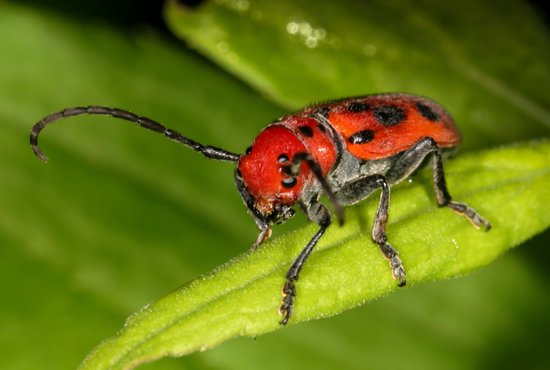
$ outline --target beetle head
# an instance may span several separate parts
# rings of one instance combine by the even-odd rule
[[[298,200],[311,176],[311,171],[307,165],[302,165],[296,177],[288,174],[288,170],[291,165],[293,156],[297,153],[306,151],[304,144],[293,132],[284,126],[275,124],[267,127],[258,136],[251,147],[247,149],[246,154],[240,157],[235,174],[235,181],[243,200],[258,223],[265,225],[276,223],[282,223],[294,215],[293,206]]]

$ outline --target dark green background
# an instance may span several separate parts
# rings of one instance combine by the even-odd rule
[[[43,137],[44,149],[51,159],[47,166],[35,159],[28,147],[28,130],[42,115],[66,106],[92,104],[116,105],[151,116],[196,138],[241,153],[265,123],[287,111],[174,38],[163,24],[158,3],[112,2],[16,1],[0,5],[0,116],[3,133],[0,137],[0,274],[3,296],[0,312],[0,369],[74,369],[93,347],[119,329],[128,315],[184,282],[210,270],[246,249],[257,233],[232,185],[232,167],[222,163],[211,163],[148,132],[96,118],[54,127]],[[175,369],[330,369],[337,368],[360,369],[468,369],[513,368],[542,369],[550,366],[545,351],[550,330],[548,284],[548,231],[488,267],[465,278],[426,285],[406,290],[330,319],[306,323],[255,339],[235,339],[213,350],[179,359],[163,360],[142,368]],[[291,229],[302,221],[296,220],[287,227]]]

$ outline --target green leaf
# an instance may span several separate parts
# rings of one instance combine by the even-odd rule
[[[494,225],[490,233],[474,229],[468,222],[448,210],[435,207],[429,183],[430,175],[424,172],[418,181],[394,188],[391,219],[388,228],[389,239],[400,251],[412,285],[461,275],[488,264],[504,252],[546,229],[550,224],[550,141],[540,141],[467,155],[447,163],[448,183],[455,197],[476,206]],[[269,242],[256,253],[247,253],[218,268],[211,273],[189,283],[130,317],[122,331],[115,337],[105,342],[88,357],[81,369],[132,368],[138,364],[169,355],[178,356],[212,347],[230,338],[241,335],[254,337],[279,328],[277,312],[285,271],[316,229],[313,225]],[[364,221],[373,215],[377,200],[371,199],[347,212],[348,221],[343,228],[331,227],[308,262],[297,285],[297,299],[292,323],[334,315],[397,289],[387,265],[369,237],[370,221]],[[529,214],[541,216],[534,220]]]
[[[471,148],[532,138],[550,129],[550,95],[547,88],[550,84],[550,40],[547,28],[525,1],[513,0],[496,6],[492,0],[470,0],[453,3],[430,0],[402,2],[396,0],[319,2],[308,0],[233,0],[205,1],[198,7],[189,8],[173,0],[168,3],[167,18],[174,32],[214,60],[275,100],[295,109],[315,101],[379,92],[401,91],[428,96],[438,100],[452,112],[465,134],[465,146]]]
[[[151,133],[104,117],[70,119],[48,128],[40,142],[50,161],[45,165],[34,158],[27,143],[30,126],[45,114],[68,106],[94,104],[113,105],[152,117],[200,141],[241,153],[268,122],[288,111],[268,102],[237,79],[147,26],[128,29],[107,25],[99,15],[106,13],[101,1],[85,5],[97,7],[93,16],[76,16],[69,10],[75,2],[54,1],[0,2],[0,123],[0,279],[4,298],[0,310],[0,369],[75,369],[92,348],[119,329],[128,315],[174,288],[220,265],[247,249],[257,233],[234,188],[231,165],[210,162]],[[533,368],[547,368],[546,344],[549,327],[550,296],[546,293],[549,282],[548,231],[468,277],[418,285],[326,320],[314,320],[263,335],[252,341],[245,337],[229,341],[212,350],[144,365],[145,369],[287,369],[291,363],[295,368],[336,369],[450,369],[525,368],[525,358]],[[456,29],[471,38],[485,35],[477,27],[502,22],[501,36],[487,37],[505,44],[484,72],[510,66],[496,78],[510,84],[526,98],[548,109],[547,41],[547,31],[528,10],[481,12],[472,4],[458,12],[459,3],[445,5],[453,14],[454,21],[479,14],[483,21]],[[463,84],[443,74],[439,80],[413,90],[441,101],[453,113],[465,135],[466,149],[510,140],[509,125],[519,138],[547,135],[531,117],[472,84],[472,89],[459,89]],[[363,83],[360,93],[402,88],[381,75],[376,90]],[[365,218],[361,230],[367,235],[374,206],[365,204],[352,210]],[[436,212],[427,173],[414,179],[423,185],[429,210]],[[358,240],[356,248],[371,249],[373,260],[386,275],[388,267],[376,251]],[[280,286],[273,284],[272,307],[265,307],[276,321]],[[398,198],[410,186],[404,183],[393,195],[391,217],[396,222]],[[470,201],[460,189],[467,183],[461,179],[449,185],[456,198]],[[482,60],[491,43],[471,43],[470,47],[480,45],[474,60]],[[274,230],[277,235],[296,228],[302,220],[294,220]],[[488,217],[494,217],[482,199],[470,202]],[[305,86],[298,78],[282,82],[289,91]],[[304,271],[300,293],[317,270]],[[447,217],[478,235],[464,220],[451,214]],[[285,99],[292,107],[308,100],[308,96]],[[260,57],[277,44],[263,44],[255,50]],[[530,211],[528,221],[536,224],[542,216]],[[511,193],[508,207],[522,206]],[[334,90],[330,97],[350,94],[354,91]],[[410,75],[427,76],[422,65]],[[293,55],[278,54],[279,60],[291,62]],[[406,244],[391,239],[405,255]],[[302,231],[304,243],[315,228]],[[281,32],[289,40],[302,46],[301,41]],[[354,82],[349,78],[339,78],[343,85]],[[321,78],[330,74],[305,71]],[[542,97],[533,98],[533,90],[542,91]],[[287,245],[284,253],[296,252]]]

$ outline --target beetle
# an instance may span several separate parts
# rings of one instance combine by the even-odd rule
[[[70,108],[48,115],[36,123],[31,130],[30,141],[33,152],[42,160],[48,160],[38,147],[38,134],[49,124],[62,118],[81,115],[106,115],[129,121],[147,129],[157,132],[198,152],[210,159],[237,163],[233,179],[243,201],[260,231],[251,249],[256,249],[271,236],[271,225],[283,223],[295,214],[294,206],[298,204],[309,220],[318,224],[319,228],[296,258],[286,273],[279,313],[282,317],[280,324],[286,325],[292,315],[296,294],[296,283],[306,260],[331,223],[331,216],[328,208],[319,199],[324,192],[332,204],[338,221],[343,224],[343,207],[357,203],[379,189],[381,193],[377,211],[374,219],[371,236],[390,265],[393,277],[400,287],[406,285],[406,273],[398,252],[387,240],[386,228],[388,217],[391,186],[407,178],[420,167],[428,156],[432,156],[433,180],[436,202],[439,207],[447,207],[464,216],[477,228],[491,229],[490,223],[467,204],[453,201],[447,188],[443,168],[443,153],[455,148],[461,140],[461,136],[451,116],[441,105],[429,99],[411,94],[387,93],[340,99],[307,107],[300,111],[284,116],[265,127],[242,155],[220,148],[199,143],[153,120],[122,109],[96,106]]]

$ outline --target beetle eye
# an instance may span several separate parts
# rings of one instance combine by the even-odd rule
[[[283,187],[287,188],[291,188],[295,186],[297,182],[297,179],[294,177],[289,177],[291,178],[286,178],[282,180],[282,183]]]
[[[287,155],[285,154],[280,154],[277,159],[278,163],[283,163],[288,161],[289,159]]]

